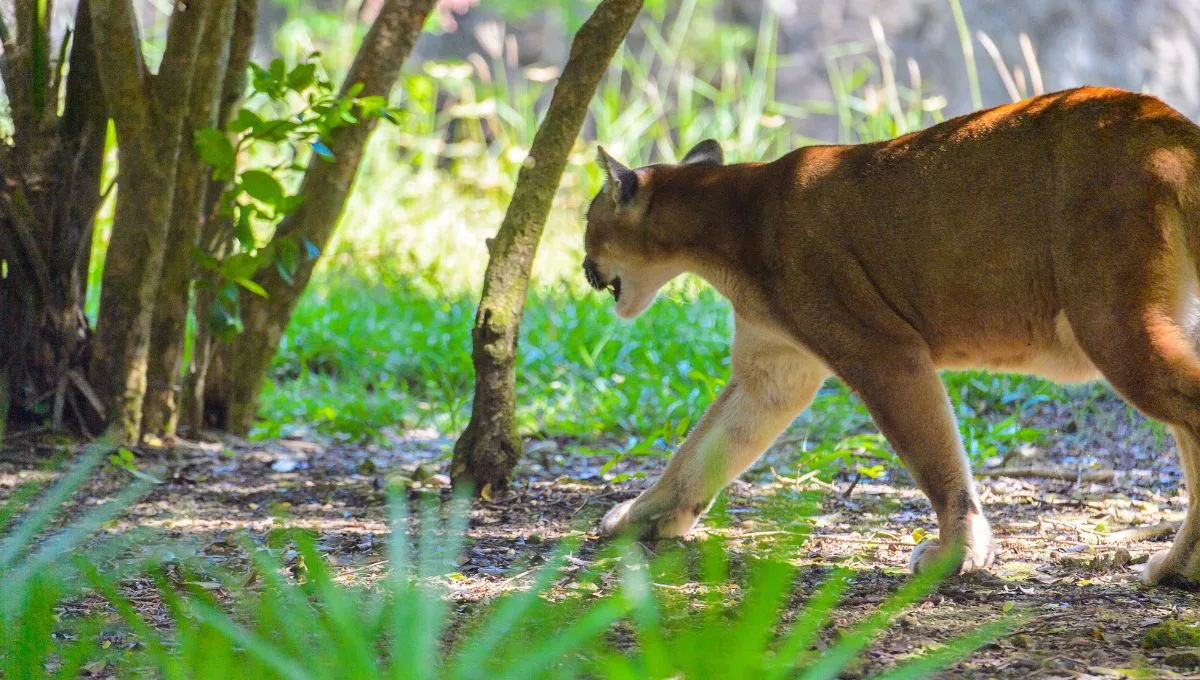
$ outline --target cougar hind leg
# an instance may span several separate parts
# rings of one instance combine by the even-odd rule
[[[1115,390],[1143,414],[1169,425],[1178,447],[1189,499],[1185,520],[1170,549],[1152,556],[1143,573],[1144,583],[1200,582],[1200,427],[1200,364],[1194,327],[1196,268],[1180,228],[1184,223],[1174,210],[1161,210],[1152,224],[1099,230],[1098,234],[1123,234],[1128,243],[1099,237],[1087,245],[1091,261],[1106,262],[1104,268],[1086,264],[1087,258],[1075,258],[1084,265],[1060,268],[1058,273],[1065,300],[1073,302],[1065,310],[1080,345]]]
[[[841,372],[844,380],[859,396],[870,412],[875,423],[902,460],[919,487],[931,502],[939,523],[939,539],[921,543],[912,554],[909,566],[917,573],[940,559],[948,551],[962,551],[958,571],[964,573],[981,570],[993,563],[995,546],[989,525],[984,517],[946,389],[926,348],[915,343],[909,347],[881,342],[872,354],[871,365],[845,366]]]

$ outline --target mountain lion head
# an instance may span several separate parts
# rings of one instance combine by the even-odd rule
[[[673,244],[679,241],[667,232],[677,219],[678,210],[669,215],[654,205],[655,184],[670,181],[679,167],[723,164],[723,152],[717,141],[707,140],[696,145],[678,164],[659,164],[632,169],[613,159],[602,147],[598,149],[598,162],[607,174],[604,187],[592,201],[587,212],[583,269],[590,285],[597,290],[610,290],[616,302],[615,309],[618,316],[629,319],[641,314],[652,302],[661,287],[684,271],[682,255]]]

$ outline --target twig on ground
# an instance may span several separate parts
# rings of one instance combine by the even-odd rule
[[[855,488],[862,477],[862,472],[857,472],[854,478],[842,494],[842,498],[849,498]]]
[[[993,470],[980,470],[975,472],[976,476],[985,478],[1006,477],[1021,479],[1046,479],[1076,482],[1112,482],[1118,477],[1117,472],[1111,469],[1089,470],[1075,470],[1056,468],[1006,468]]]
[[[1124,543],[1155,539],[1176,532],[1183,522],[1175,521],[1173,522],[1163,522],[1152,525],[1130,528],[1105,535],[1106,543]]]
[[[777,473],[773,467],[770,470],[773,477],[777,482],[798,486],[802,486],[805,484],[810,484],[830,490],[837,490],[836,486],[818,479],[816,477],[820,470],[812,470],[802,475],[792,478],[785,477]]]
[[[800,532],[785,530],[770,530],[766,531],[762,531],[743,533],[740,534],[732,532],[728,534],[728,538],[749,538],[764,537],[780,535],[803,536],[810,536],[813,534],[806,532]]]
[[[614,490],[595,494],[588,496],[568,517],[572,519],[578,515],[583,509],[594,502],[604,499],[618,497],[630,494],[630,490]]]

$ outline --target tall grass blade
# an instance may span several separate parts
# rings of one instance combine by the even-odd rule
[[[79,459],[64,476],[60,478],[26,516],[22,522],[0,543],[0,572],[7,570],[21,552],[28,549],[32,540],[46,525],[66,501],[86,480],[99,463],[103,455],[113,447],[101,440],[86,447]]]
[[[211,605],[191,598],[185,602],[185,607],[189,615],[204,623],[230,642],[244,649],[245,653],[288,680],[308,680],[318,677],[313,675],[296,661],[281,652],[261,637],[244,629],[225,614]]]
[[[501,601],[480,625],[477,633],[463,641],[447,675],[451,678],[469,679],[486,677],[488,673],[485,667],[485,660],[535,605],[541,602],[541,596],[559,574],[567,555],[574,546],[565,542],[547,563],[539,569],[534,583],[528,588]]]
[[[800,676],[804,680],[831,680],[837,677],[843,668],[866,648],[878,633],[888,626],[896,615],[905,608],[933,590],[961,561],[961,554],[955,555],[953,551],[947,551],[941,559],[922,572],[915,575],[892,596],[879,606],[875,613],[865,621],[842,635],[840,641],[824,653],[819,661]]]
[[[803,661],[803,657],[816,640],[825,621],[840,601],[849,583],[851,574],[848,570],[838,570],[831,573],[817,591],[810,598],[802,613],[798,615],[792,629],[779,645],[776,654],[778,661],[765,676],[764,680],[777,680],[788,676],[797,665]]]
[[[983,105],[977,67],[974,54],[973,43],[960,0],[949,0],[952,11],[962,50],[967,73],[972,105],[973,110],[981,109]]]
[[[876,677],[876,680],[919,680],[930,677],[936,672],[945,668],[968,655],[980,647],[1000,637],[1012,629],[1017,621],[1013,619],[1003,619],[998,621],[988,622],[975,631],[954,639],[944,646],[918,659],[904,663],[894,669]]]
[[[566,629],[557,631],[544,642],[531,648],[511,667],[500,674],[501,677],[520,680],[541,676],[555,661],[562,660],[571,651],[583,649],[585,645],[606,630],[625,613],[625,607],[616,599],[609,599],[590,609]]]

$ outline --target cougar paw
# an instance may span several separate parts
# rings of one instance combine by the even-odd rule
[[[599,533],[604,537],[613,537],[622,533],[629,524],[629,516],[630,510],[637,499],[635,498],[620,503],[609,510],[600,521],[599,528]]]
[[[970,522],[965,541],[953,544],[956,550],[961,551],[961,559],[956,568],[951,568],[951,574],[966,574],[981,571],[991,566],[994,561],[996,549],[990,530],[985,520],[981,517]],[[938,540],[926,540],[919,544],[914,550],[910,559],[910,568],[915,574],[929,568],[942,558],[946,550]]]
[[[1156,553],[1149,558],[1143,570],[1141,578],[1142,583],[1148,586],[1163,585],[1171,585],[1195,587],[1200,581],[1200,573],[1190,573],[1186,566],[1186,560],[1179,559],[1171,550],[1164,550]]]
[[[630,535],[636,539],[645,541],[684,536],[694,525],[703,509],[691,510],[681,507],[676,503],[658,503],[656,497],[644,494],[637,498],[620,503],[611,509],[600,521],[599,532],[603,537],[612,537],[624,534]]]

